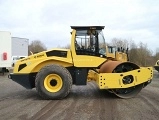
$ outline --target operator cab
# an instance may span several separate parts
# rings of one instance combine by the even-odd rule
[[[106,48],[106,54],[107,58],[111,58],[114,59],[115,57],[116,51],[116,47],[115,46],[111,46],[107,45]]]
[[[106,57],[106,48],[104,36],[102,30],[103,28],[104,30],[104,26],[71,26],[71,28],[76,30],[75,41],[75,49],[76,55],[82,55],[99,56]]]

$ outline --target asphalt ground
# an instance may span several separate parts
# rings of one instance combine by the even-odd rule
[[[93,82],[89,82],[86,86],[73,86],[69,95],[65,99],[61,100],[43,100],[37,93],[35,89],[29,90],[24,88],[18,84],[7,78],[7,75],[3,76],[0,72],[0,120],[158,120],[159,118],[159,73],[154,70],[154,77],[152,81],[149,85],[142,89],[142,90],[135,98],[127,99],[121,99],[109,93],[105,90],[99,90],[97,85]]]

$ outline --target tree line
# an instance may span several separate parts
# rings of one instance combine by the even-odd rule
[[[121,47],[130,49],[128,51],[129,61],[135,63],[140,66],[154,66],[154,65],[159,58],[159,53],[157,53],[153,54],[153,53],[148,47],[146,43],[140,42],[138,44],[133,41],[134,40],[130,40],[122,39],[121,39],[116,38],[112,39],[110,43],[107,44],[113,45],[117,47]]]
[[[159,58],[159,51],[154,54],[153,53],[148,47],[146,43],[140,42],[138,44],[136,43],[132,40],[121,39],[117,38],[113,38],[109,43],[105,43],[108,45],[116,46],[116,48],[122,48],[127,49],[128,47],[128,51],[129,61],[135,63],[140,66],[154,66],[154,65]],[[28,55],[31,55],[31,53],[36,53],[47,50],[47,48],[44,43],[43,43],[39,40],[35,40],[33,41],[29,44],[28,51]],[[67,46],[59,47],[62,48],[70,48],[70,45],[65,45]]]
[[[47,48],[44,43],[43,43],[39,40],[35,40],[31,41],[31,42],[28,47],[28,55],[29,55],[43,51],[47,50]]]

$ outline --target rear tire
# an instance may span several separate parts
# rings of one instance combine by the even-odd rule
[[[44,67],[37,73],[35,81],[35,86],[38,93],[42,98],[47,99],[61,99],[67,96],[69,93],[72,86],[72,78],[68,70],[62,66],[53,64],[55,65],[49,65]]]

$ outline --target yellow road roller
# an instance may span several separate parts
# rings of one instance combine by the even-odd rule
[[[71,45],[70,49],[53,49],[30,55],[26,58],[20,60],[16,62],[12,73],[9,74],[9,78],[18,83],[24,87],[28,89],[36,88],[37,91],[40,96],[45,99],[62,99],[66,97],[70,92],[72,85],[86,85],[88,79],[96,82],[100,89],[105,89],[112,92],[117,96],[121,98],[130,98],[136,96],[141,90],[144,87],[151,82],[153,76],[153,72],[152,67],[140,67],[133,63],[126,61],[119,61],[116,59],[109,59],[111,58],[106,48],[104,36],[102,31],[104,28],[104,26],[71,26],[72,30],[71,35]],[[90,75],[90,70],[93,71]]]
[[[154,65],[155,71],[156,69],[159,73],[159,60],[157,60],[156,64]]]
[[[124,62],[129,61],[128,53],[128,49],[129,48],[125,49],[121,47],[122,48],[119,47],[107,45],[106,48],[106,54],[107,60],[117,61],[121,61]]]

